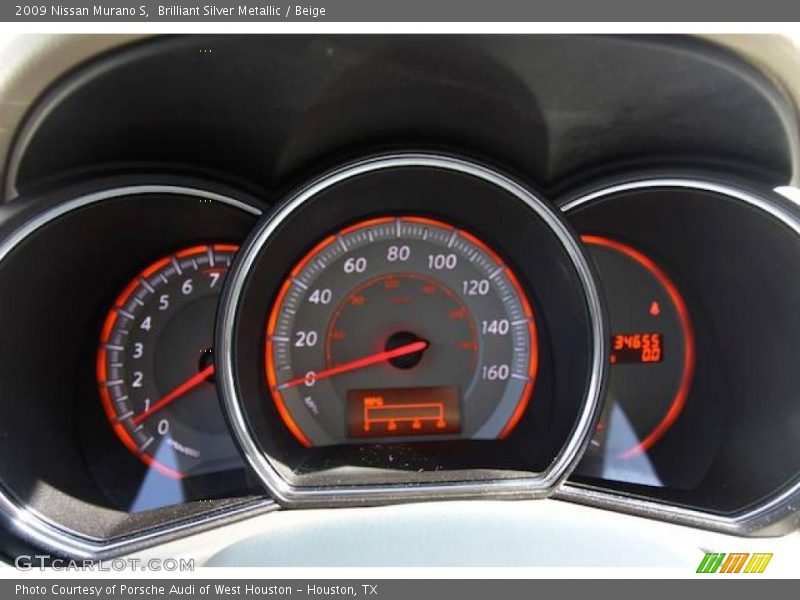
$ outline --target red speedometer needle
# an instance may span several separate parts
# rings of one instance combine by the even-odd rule
[[[425,350],[429,345],[428,341],[421,340],[401,346],[390,350],[381,352],[371,355],[315,373],[312,377],[314,381],[331,377],[340,374],[363,368],[368,366]],[[281,390],[289,388],[305,383],[309,376],[304,376],[286,382],[276,387]]]
[[[207,378],[214,374],[215,368],[213,364],[207,367],[178,386],[151,406],[149,409],[141,413],[132,419],[133,424],[138,424],[153,414],[207,380]]]

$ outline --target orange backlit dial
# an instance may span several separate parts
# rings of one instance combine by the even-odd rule
[[[228,432],[220,410],[213,378],[215,370],[212,351],[215,318],[220,292],[238,246],[216,244],[186,248],[156,261],[135,276],[117,297],[104,322],[97,355],[96,376],[102,405],[115,434],[128,449],[156,472],[177,479],[239,467],[241,460]]]
[[[272,307],[265,332],[265,367],[270,396],[289,431],[304,446],[340,445],[352,439],[367,441],[425,437],[432,440],[457,438],[496,439],[508,436],[523,415],[533,392],[538,368],[538,347],[534,314],[527,296],[511,268],[482,240],[447,223],[423,217],[388,216],[357,223],[323,239],[290,271]]]

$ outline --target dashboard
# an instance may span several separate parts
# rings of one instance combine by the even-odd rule
[[[531,500],[583,506],[739,536],[787,535],[797,530],[800,487],[799,331],[800,193],[794,185],[798,143],[793,94],[742,54],[715,41],[675,36],[269,36],[100,37],[85,54],[34,94],[8,140],[0,212],[0,398],[0,503],[5,553],[27,545],[69,556],[114,557],[203,531],[219,531],[268,513],[399,505],[424,501]],[[75,51],[88,41],[68,36],[53,43]]]

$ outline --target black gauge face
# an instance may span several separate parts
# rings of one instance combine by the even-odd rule
[[[145,269],[123,290],[108,315],[103,328],[97,362],[97,377],[104,409],[116,434],[125,446],[148,465],[163,474],[175,478],[227,470],[240,466],[239,456],[227,430],[219,407],[213,379],[212,343],[216,311],[220,292],[237,247],[220,244],[188,248],[157,261]]]
[[[265,369],[272,397],[285,424],[299,442],[308,447],[367,441],[430,439],[502,439],[512,431],[523,414],[533,390],[538,364],[538,350],[533,311],[515,275],[488,246],[472,235],[442,221],[418,217],[387,217],[362,221],[322,240],[298,263],[284,283],[270,313],[266,332]]]
[[[685,304],[678,290],[660,267],[640,251],[618,241],[598,236],[582,236],[598,268],[605,291],[611,326],[611,364],[606,404],[594,436],[578,469],[579,474],[611,480],[660,486],[660,478],[648,459],[648,450],[660,441],[679,417],[687,399],[694,369],[694,344],[692,330]]]

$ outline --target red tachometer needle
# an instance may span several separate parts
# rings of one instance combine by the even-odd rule
[[[205,381],[215,372],[215,368],[213,364],[207,367],[178,386],[151,406],[149,409],[141,413],[132,419],[133,424],[138,424],[173,401],[196,387]]]
[[[401,346],[390,350],[384,351],[318,372],[312,376],[315,381],[343,373],[359,369],[395,358],[419,352],[426,349],[429,345],[428,341],[421,340]],[[299,385],[306,382],[307,377],[303,376],[278,385],[277,388],[281,390]]]

